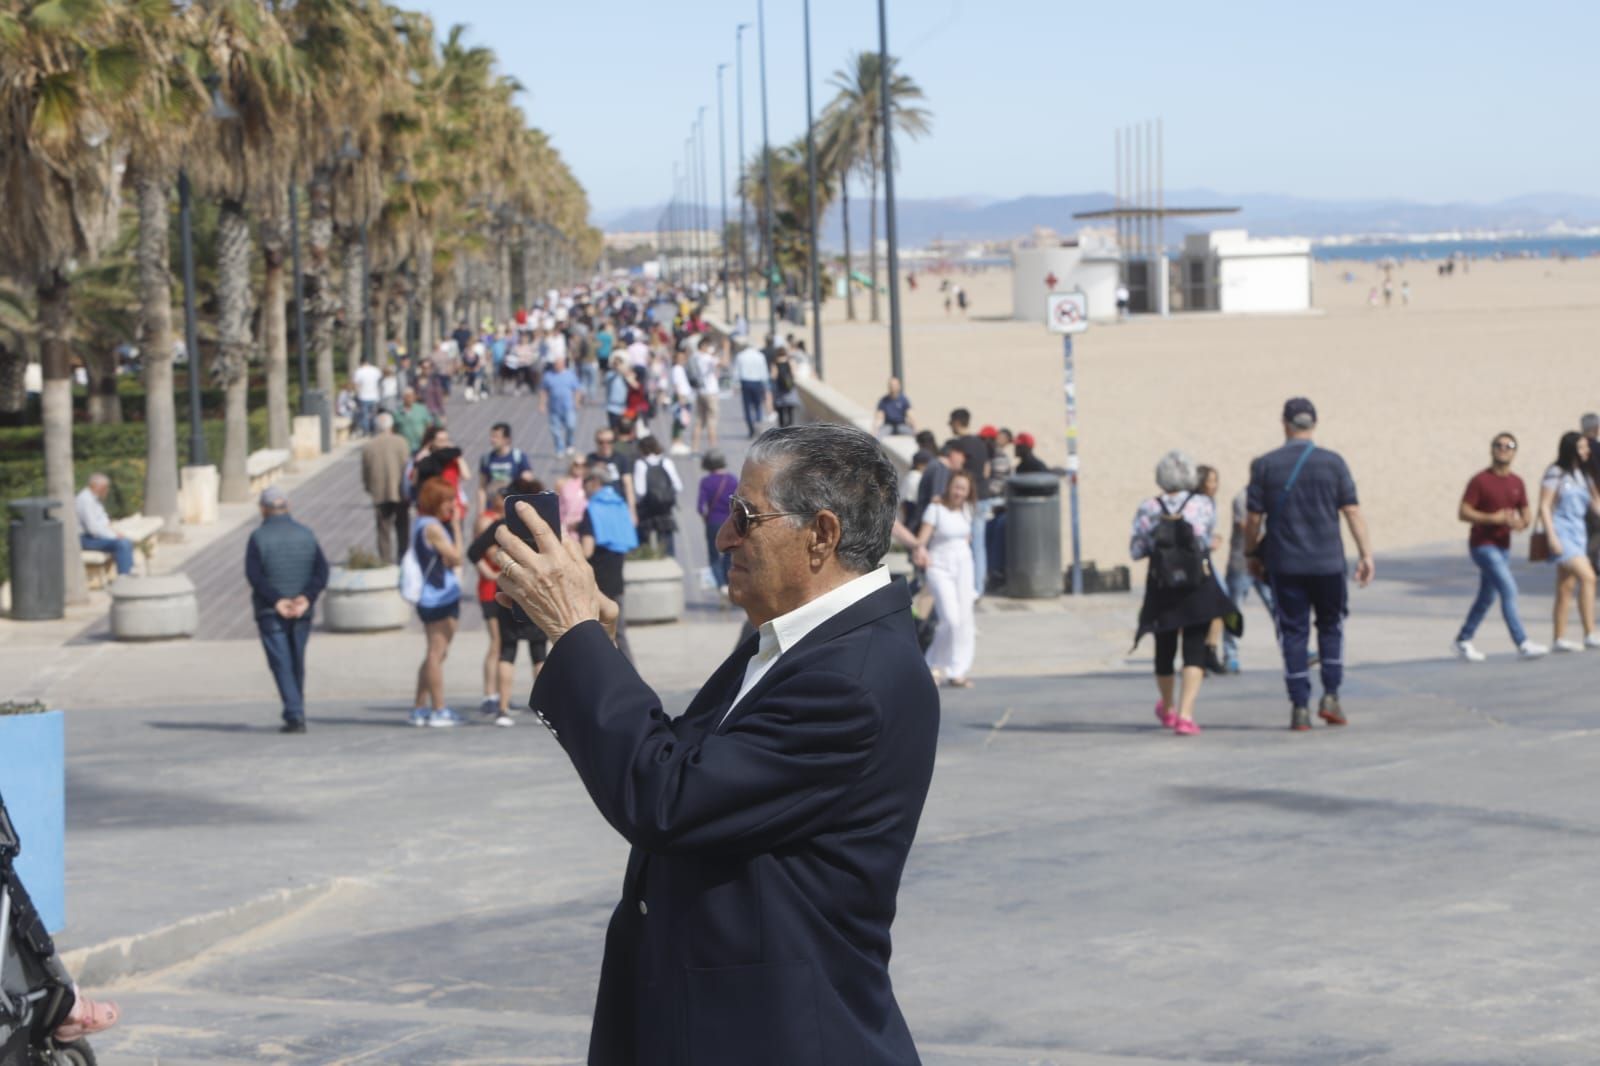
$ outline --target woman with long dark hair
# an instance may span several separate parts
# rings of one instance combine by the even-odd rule
[[[1572,430],[1561,437],[1556,462],[1544,473],[1538,513],[1548,537],[1550,561],[1556,566],[1558,575],[1553,615],[1553,649],[1558,652],[1575,652],[1600,646],[1600,635],[1595,628],[1596,574],[1587,556],[1586,514],[1600,511],[1595,485],[1587,473],[1590,443],[1582,434]],[[1585,637],[1582,643],[1564,639],[1566,620],[1575,590],[1578,598],[1578,610]]]

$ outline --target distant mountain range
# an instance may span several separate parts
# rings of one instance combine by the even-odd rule
[[[1206,189],[1167,190],[1165,202],[1168,207],[1239,206],[1238,214],[1168,221],[1168,241],[1180,241],[1184,233],[1214,228],[1245,228],[1260,236],[1340,237],[1468,232],[1476,234],[1544,233],[1552,230],[1600,228],[1600,197],[1560,193],[1528,194],[1492,203],[1431,204],[1400,200],[1324,200],[1263,193],[1235,194]],[[920,247],[939,240],[1003,240],[1027,236],[1038,225],[1069,235],[1084,224],[1072,219],[1073,213],[1112,207],[1113,196],[1102,192],[997,200],[978,197],[899,200],[897,214],[900,240],[906,247]],[[596,220],[607,232],[654,229],[663,208],[659,206],[610,213]],[[852,244],[864,249],[869,206],[854,199],[851,204]],[[844,245],[839,210],[833,209],[824,221],[824,246],[835,251]],[[715,204],[707,214],[716,224],[721,209]]]

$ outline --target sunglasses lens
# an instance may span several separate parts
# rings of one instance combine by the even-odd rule
[[[745,537],[748,533],[750,512],[742,500],[733,496],[730,501],[730,516],[736,534],[741,538]]]

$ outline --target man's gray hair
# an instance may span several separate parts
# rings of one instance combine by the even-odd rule
[[[387,411],[379,411],[375,417],[375,426],[379,433],[388,433],[394,428],[394,420],[392,415]]]
[[[97,487],[103,485],[109,486],[111,483],[109,476],[103,472],[97,471],[90,474],[87,480],[86,484],[91,487]]]
[[[1600,430],[1600,414],[1591,412],[1583,415],[1580,421],[1580,427],[1583,433],[1588,434],[1592,434]]]
[[[888,550],[898,503],[898,476],[876,438],[851,426],[828,423],[811,423],[767,430],[748,448],[747,460],[772,469],[767,494],[773,510],[803,512],[789,520],[801,524],[817,511],[828,510],[837,515],[841,529],[837,553],[840,564],[851,573],[864,574],[876,568]]]
[[[1155,480],[1164,493],[1176,493],[1196,490],[1198,486],[1198,471],[1196,465],[1189,455],[1180,450],[1174,450],[1165,454],[1158,463],[1155,472]]]

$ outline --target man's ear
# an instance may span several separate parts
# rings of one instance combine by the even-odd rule
[[[822,510],[817,513],[811,526],[811,536],[808,548],[815,561],[822,562],[836,554],[842,534],[842,527],[836,514],[830,510]]]

